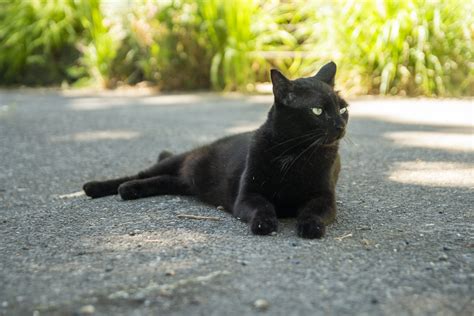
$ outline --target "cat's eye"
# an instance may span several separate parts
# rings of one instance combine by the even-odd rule
[[[343,114],[347,112],[347,108],[345,107],[340,109],[340,114]]]
[[[312,112],[316,115],[318,116],[322,114],[323,110],[322,108],[312,108]]]

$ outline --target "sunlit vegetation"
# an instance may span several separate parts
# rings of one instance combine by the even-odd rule
[[[163,90],[182,90],[201,89],[255,91],[257,83],[268,81],[268,70],[276,66],[290,77],[309,76],[322,64],[332,59],[339,64],[338,85],[353,93],[364,94],[447,96],[474,95],[474,61],[473,51],[474,29],[473,6],[471,1],[453,0],[376,1],[230,0],[145,0],[129,1],[112,12],[97,0],[14,0],[0,3],[0,85],[38,85],[65,84],[79,86],[93,84],[108,88],[123,84],[133,85],[144,81]]]

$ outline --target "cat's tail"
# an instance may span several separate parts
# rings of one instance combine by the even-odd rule
[[[159,162],[174,155],[171,151],[166,150],[162,150],[164,151],[161,151],[158,157],[158,160],[157,161]]]

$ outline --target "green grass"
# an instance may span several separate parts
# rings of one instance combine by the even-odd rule
[[[253,91],[257,82],[268,81],[268,72],[274,66],[292,78],[312,75],[321,64],[334,59],[339,65],[338,86],[352,94],[375,94],[445,96],[474,95],[474,66],[473,45],[474,33],[473,2],[457,0],[370,1],[278,0],[135,0],[122,14],[105,12],[99,0],[14,0],[0,3],[0,84],[55,84],[65,81],[77,85],[94,84],[109,88],[122,84],[134,84],[145,81],[163,90],[204,89]]]
[[[473,72],[474,68],[472,39],[474,34],[474,26],[472,18],[472,8],[468,9],[468,1],[431,1],[427,0],[401,1],[384,0],[375,2],[348,0],[342,9],[341,18],[344,23],[338,23],[338,40],[344,79],[348,86],[358,89],[363,93],[440,96],[473,94],[474,86]]]
[[[111,88],[115,86],[115,79],[112,74],[112,65],[117,55],[117,51],[121,44],[120,32],[117,30],[113,31],[112,23],[108,24],[100,8],[100,0],[89,0],[81,3],[81,8],[84,13],[81,17],[81,22],[87,34],[86,40],[78,41],[78,46],[83,55],[79,58],[80,65],[84,71],[92,81],[103,87]]]
[[[82,35],[84,29],[80,19],[85,13],[81,5],[88,0],[50,0],[46,1],[36,0],[13,0],[8,2],[0,2],[0,82],[4,84],[43,84],[58,83],[65,79],[73,79],[66,69],[77,61],[79,54],[75,46],[76,42]]]

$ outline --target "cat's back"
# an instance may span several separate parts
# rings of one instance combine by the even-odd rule
[[[200,197],[200,199],[208,203],[216,205],[222,205],[230,208],[237,192],[241,175],[245,167],[245,163],[250,143],[253,136],[254,132],[246,132],[222,138],[208,145],[200,147],[188,153],[182,168],[181,173],[192,188],[194,194]]]

